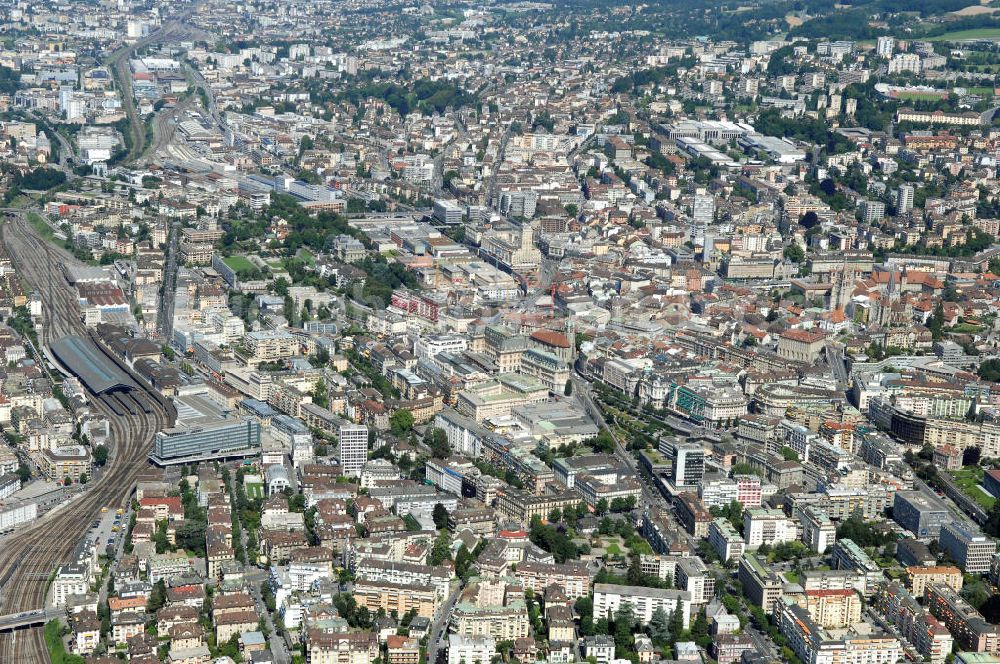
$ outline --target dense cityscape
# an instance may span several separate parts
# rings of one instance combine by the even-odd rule
[[[543,1],[222,0],[0,1],[0,664],[773,664],[1000,664],[1000,1],[778,0]]]

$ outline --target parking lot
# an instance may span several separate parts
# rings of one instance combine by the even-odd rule
[[[128,524],[128,514],[117,515],[116,510],[109,507],[106,512],[99,513],[92,522],[88,537],[96,542],[99,552],[103,553],[110,540],[117,547],[119,538],[123,537]]]

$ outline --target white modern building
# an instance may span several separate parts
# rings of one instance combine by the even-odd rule
[[[344,424],[339,427],[338,460],[341,466],[341,473],[346,476],[357,476],[368,459],[368,427],[364,425]]]
[[[631,605],[635,619],[639,624],[644,625],[650,623],[653,613],[658,609],[662,609],[669,616],[675,611],[681,611],[684,628],[689,629],[691,614],[691,594],[686,591],[599,583],[594,586],[593,616],[595,620],[606,618],[611,619],[623,604]]]

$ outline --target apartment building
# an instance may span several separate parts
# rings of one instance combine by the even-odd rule
[[[496,647],[496,640],[491,637],[469,637],[458,634],[450,634],[448,638],[448,664],[489,664],[497,654]]]
[[[942,526],[939,539],[939,546],[956,562],[963,572],[971,574],[981,574],[989,571],[991,561],[996,551],[996,541],[982,534],[978,529],[971,525],[957,521],[953,521]]]
[[[737,577],[741,584],[745,595],[753,604],[760,607],[768,614],[773,612],[776,604],[783,594],[783,583],[774,572],[765,568],[753,553],[745,552],[740,559]]]
[[[805,607],[813,619],[821,626],[828,629],[845,627],[861,622],[862,601],[856,592],[850,589],[843,589],[839,590],[811,590],[805,591]]]
[[[988,623],[978,611],[949,586],[938,584],[931,584],[925,588],[925,604],[932,615],[943,623],[954,638],[959,648],[966,651],[985,652],[996,654],[1000,653],[1000,626]]]
[[[88,593],[91,580],[90,571],[86,565],[74,563],[60,566],[57,571],[52,583],[52,602],[54,606],[59,607],[65,606],[67,598],[71,595]]]
[[[705,507],[694,492],[685,492],[677,495],[675,500],[677,519],[687,532],[697,538],[708,537],[708,527],[712,520],[711,514]]]
[[[438,608],[438,598],[434,589],[419,585],[372,581],[362,578],[355,581],[353,595],[359,607],[365,606],[373,615],[381,609],[387,614],[404,615],[412,610],[419,616],[433,618]]]
[[[913,596],[896,582],[880,584],[875,594],[873,606],[890,623],[898,628],[902,637],[911,643],[921,655],[930,660],[931,664],[942,664],[952,651],[953,637],[946,627],[915,600]]]
[[[83,475],[89,475],[91,471],[91,456],[85,447],[77,445],[59,447],[54,449],[44,449],[39,457],[41,471],[50,479],[61,483],[66,477],[75,482]]]
[[[375,634],[369,631],[349,632],[329,632],[318,629],[309,629],[305,640],[307,657],[310,664],[372,664],[379,657],[379,647],[378,640]]]
[[[243,342],[249,357],[256,362],[270,362],[295,356],[299,354],[300,343],[298,339],[289,333],[277,330],[249,331],[244,337]]]
[[[506,605],[494,604],[480,604],[468,601],[462,601],[455,605],[451,618],[451,625],[454,633],[468,637],[490,637],[500,641],[510,641],[528,636],[530,628],[526,605],[522,599],[509,601]]]
[[[739,558],[743,555],[745,548],[745,543],[742,536],[727,519],[717,518],[709,524],[708,535],[709,543],[723,562]]]
[[[875,585],[884,579],[884,574],[880,566],[871,559],[863,549],[850,539],[843,539],[836,543],[833,550],[833,566],[839,570],[856,570],[865,576],[867,592],[873,592]]]
[[[589,594],[590,577],[585,564],[579,563],[550,564],[531,561],[525,561],[517,565],[514,577],[522,582],[523,588],[531,590],[537,594],[542,594],[547,587],[554,585],[560,588],[566,595],[569,600],[573,601]]]
[[[941,584],[946,585],[957,592],[961,591],[963,584],[963,575],[958,568],[950,566],[931,566],[927,567],[917,566],[907,567],[907,584],[911,593],[916,597],[923,597],[927,586],[933,584]]]
[[[747,548],[753,550],[765,544],[770,546],[793,541],[797,539],[797,531],[794,524],[781,510],[764,508],[752,508],[745,510],[743,518],[744,534]]]
[[[337,452],[338,460],[341,467],[341,473],[346,476],[358,476],[368,460],[369,431],[367,426],[345,423],[340,425],[338,430],[339,442]]]
[[[690,624],[692,599],[689,591],[673,590],[599,583],[594,585],[594,603],[593,616],[595,620],[612,617],[624,603],[630,605],[639,624],[644,625],[649,623],[655,610],[661,609],[668,615],[679,610],[682,616],[682,621],[685,629],[689,628]]]
[[[541,519],[547,519],[552,510],[557,508],[562,510],[568,507],[575,507],[582,501],[580,495],[574,491],[568,491],[557,494],[541,495],[529,495],[522,491],[515,489],[507,489],[498,496],[495,508],[498,514],[506,518],[514,520],[524,525],[528,525],[533,517],[537,516]]]
[[[802,528],[801,541],[819,554],[824,554],[836,542],[836,528],[827,514],[817,507],[809,506],[796,511]]]
[[[788,641],[788,645],[801,661],[811,664],[896,664],[903,656],[902,646],[898,640],[884,635],[848,636],[842,639],[833,639],[830,635],[810,614],[807,610],[786,598],[778,602],[776,612],[778,628]]]
[[[437,595],[438,599],[442,599],[448,595],[451,576],[450,572],[445,568],[410,563],[385,561],[367,557],[361,559],[356,565],[354,570],[357,577],[366,579],[370,582],[381,581],[404,585],[417,585],[432,588]]]
[[[408,636],[402,636],[394,634],[385,638],[386,646],[387,660],[388,664],[420,664],[421,652],[420,641],[416,637]]]
[[[725,506],[735,501],[747,508],[760,506],[762,501],[761,478],[755,475],[737,475],[731,478],[725,477],[704,477],[699,485],[698,496],[707,507]]]
[[[715,594],[715,579],[710,573],[702,560],[697,557],[682,557],[677,563],[675,570],[675,587],[691,594],[691,603],[695,605],[706,604],[712,600]]]

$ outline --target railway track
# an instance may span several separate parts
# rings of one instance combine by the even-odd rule
[[[146,465],[149,446],[155,433],[171,424],[173,416],[159,398],[137,381],[135,388],[124,394],[91,395],[91,407],[108,418],[114,447],[106,470],[89,488],[66,506],[45,515],[29,528],[9,539],[0,550],[0,613],[6,614],[44,607],[51,574],[63,563],[70,562],[73,552],[83,540],[91,522],[104,506],[125,507],[139,473]],[[23,218],[19,218],[0,226],[0,240],[6,244],[22,279],[35,288],[46,293],[43,308],[45,322],[39,342],[45,344],[70,334],[89,335],[79,315],[79,307],[63,275],[62,266],[77,262],[69,253],[44,241]],[[0,662],[14,664],[36,664],[50,661],[42,627],[0,634]]]
[[[129,123],[129,130],[132,140],[127,161],[131,162],[141,157],[147,150],[144,122],[138,111],[133,93],[129,60],[139,51],[147,46],[157,43],[171,43],[196,36],[207,34],[183,22],[194,12],[192,8],[178,17],[161,26],[158,30],[132,45],[124,47],[113,53],[105,62],[115,78]]]

